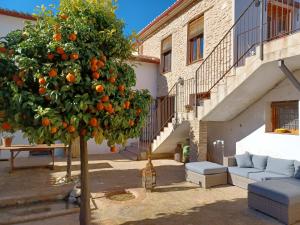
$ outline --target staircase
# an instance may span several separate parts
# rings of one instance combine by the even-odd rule
[[[285,59],[292,69],[299,68],[300,36],[297,32],[300,28],[299,16],[300,10],[300,4],[294,0],[252,0],[250,4],[244,11],[225,35],[201,64],[196,72],[195,77],[188,80],[179,79],[171,89],[167,96],[151,105],[149,116],[141,135],[139,142],[140,147],[137,151],[138,156],[140,152],[151,151],[153,155],[168,154],[173,152],[177,144],[184,141],[189,135],[189,121],[196,119],[206,121],[226,121],[232,119],[240,113],[283,79],[285,78],[279,71],[276,64],[278,59]],[[279,9],[288,9],[290,13],[286,13],[282,10]],[[272,74],[271,78],[266,75],[261,74]],[[272,15],[275,10],[276,14]]]

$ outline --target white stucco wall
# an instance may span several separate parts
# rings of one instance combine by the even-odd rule
[[[5,36],[10,32],[15,30],[22,29],[24,26],[25,19],[8,16],[4,15],[0,15],[0,37],[4,37]]]
[[[280,158],[300,160],[300,135],[280,134],[276,134],[265,131],[270,129],[269,128],[271,124],[271,102],[277,101],[300,100],[300,92],[291,84],[289,80],[286,79],[275,87],[233,120],[228,122],[210,122],[208,130],[208,147],[213,156],[213,161],[222,162],[222,155],[220,150],[214,149],[213,141],[214,142],[218,140],[224,141],[225,156],[229,156],[243,153],[247,151],[254,154],[267,155]],[[296,75],[300,78],[300,71],[296,71]]]

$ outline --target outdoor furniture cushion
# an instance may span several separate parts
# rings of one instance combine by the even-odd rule
[[[261,181],[277,179],[288,178],[288,176],[280,174],[273,173],[269,172],[261,172],[257,173],[250,173],[249,175],[249,179],[256,181]]]
[[[249,173],[256,173],[263,172],[263,170],[261,170],[254,168],[246,168],[232,167],[228,167],[228,172],[239,176],[248,178],[249,177]]]
[[[295,160],[290,160],[280,159],[269,157],[268,160],[266,170],[266,172],[271,172],[286,175],[290,177],[293,177],[295,172],[294,161]]]
[[[205,175],[222,173],[226,173],[227,172],[227,168],[221,165],[214,163],[206,161],[202,161],[204,162],[194,162],[188,163],[185,165],[186,169],[196,173],[199,173]]]
[[[258,169],[265,170],[266,166],[267,166],[267,162],[268,158],[267,156],[253,155],[252,154],[252,159],[253,167]]]
[[[300,180],[292,178],[286,178],[288,179],[270,180],[262,182],[258,182],[249,184],[248,187],[249,192],[265,197],[278,202],[285,205],[289,205],[293,204],[300,203]]]
[[[296,161],[294,162],[295,170],[295,176],[294,174],[295,178],[300,179],[300,161]]]
[[[248,152],[244,152],[246,153],[239,155],[235,155],[235,156],[237,163],[238,167],[243,168],[252,168],[253,166],[251,159],[251,157],[249,153]]]

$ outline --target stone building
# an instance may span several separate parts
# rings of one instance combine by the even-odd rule
[[[299,104],[300,94],[296,87],[295,82],[291,82],[278,66],[279,59],[283,61],[298,80],[300,67],[296,63],[300,58],[300,53],[295,51],[300,47],[298,31],[300,27],[299,14],[300,3],[295,0],[290,1],[272,0],[224,0],[220,1],[210,0],[178,0],[139,32],[139,55],[156,57],[160,59],[157,77],[157,98],[148,123],[140,140],[146,146],[151,146],[152,153],[158,157],[166,157],[173,153],[177,145],[189,138],[192,150],[191,154],[192,160],[209,160],[222,163],[223,156],[247,151],[259,154],[267,154],[275,157],[300,159],[300,154],[297,150],[300,139],[299,134]]]

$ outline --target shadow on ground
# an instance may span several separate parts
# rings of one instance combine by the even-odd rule
[[[152,216],[154,218],[149,218],[137,221],[130,221],[120,224],[121,225],[185,225],[255,225],[280,225],[280,223],[275,220],[255,211],[251,210],[247,208],[247,199],[242,198],[229,201],[219,201],[201,206],[192,208],[183,212],[174,213],[170,214],[160,213]]]
[[[122,189],[141,188],[142,186],[142,173],[140,169],[124,169],[122,170],[109,170],[91,171],[90,176],[93,181],[91,184],[91,192],[104,192],[122,188]],[[160,166],[156,166],[155,168],[157,175],[157,186],[168,186],[180,183],[185,181],[184,169],[183,166],[167,165],[162,165]]]

